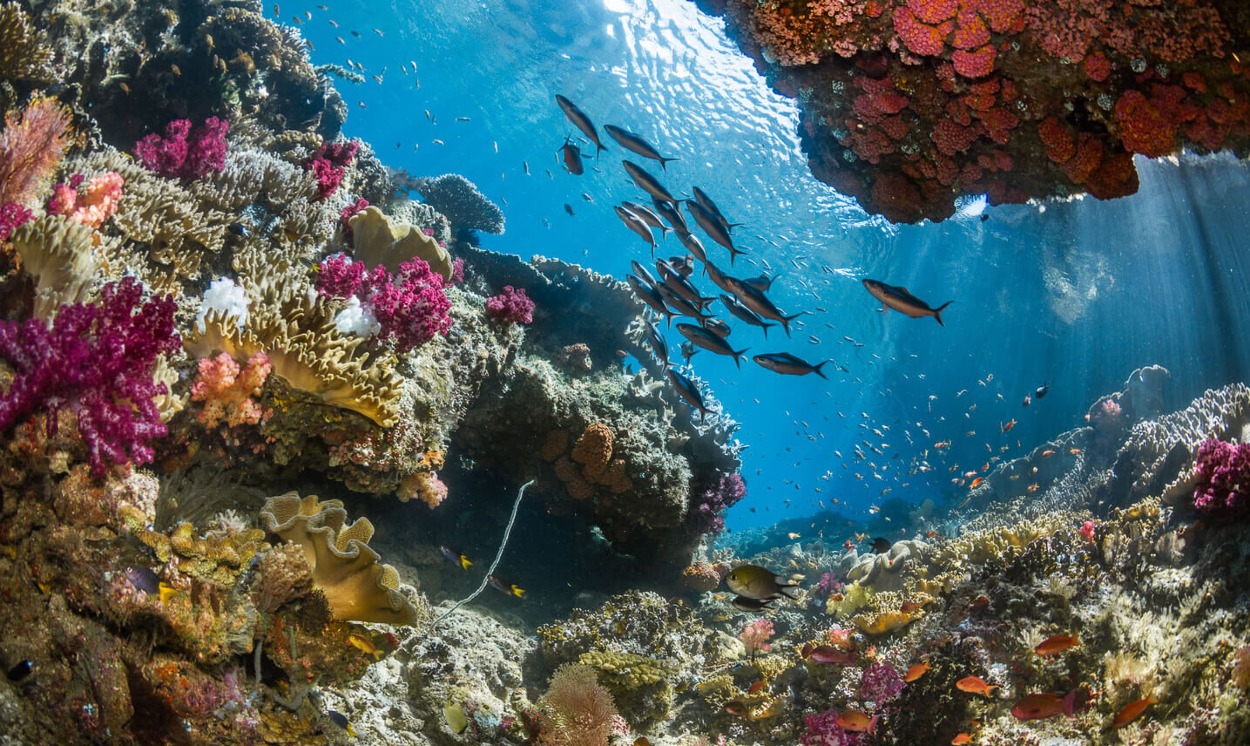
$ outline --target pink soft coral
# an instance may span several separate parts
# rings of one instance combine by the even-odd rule
[[[487,299],[486,306],[486,314],[489,318],[509,324],[532,324],[535,304],[527,295],[523,288],[519,289],[509,285],[504,287],[500,294]]]
[[[143,288],[135,278],[129,277],[103,286],[98,303],[61,305],[50,327],[42,320],[0,321],[0,354],[14,371],[13,380],[0,398],[0,432],[6,431],[41,410],[46,410],[48,436],[57,434],[60,412],[67,410],[75,415],[79,432],[86,445],[93,475],[102,477],[110,463],[147,463],[155,457],[150,442],[167,434],[153,397],[166,393],[166,387],[153,381],[152,374],[158,355],[175,353],[182,346],[173,321],[176,305],[170,297],[143,300]]]
[[[244,368],[228,353],[223,352],[214,358],[207,358],[199,360],[197,379],[191,390],[192,401],[204,402],[204,406],[198,415],[199,421],[209,428],[215,427],[224,420],[230,428],[245,424],[258,424],[266,417],[266,411],[253,397],[259,395],[266,379],[272,370],[272,365],[264,352],[253,353]]]
[[[53,195],[47,205],[49,213],[67,216],[92,228],[98,228],[115,213],[121,202],[124,180],[117,172],[107,172],[95,177],[82,189],[84,178],[82,174],[74,174],[68,183],[61,183],[53,186]]]
[[[193,180],[224,169],[227,146],[226,136],[229,128],[228,122],[216,117],[208,117],[200,128],[193,130],[190,120],[182,119],[172,121],[166,126],[165,135],[149,134],[137,142],[134,149],[136,156],[147,169],[165,177]]]
[[[1245,517],[1249,514],[1247,496],[1250,491],[1250,444],[1236,444],[1212,439],[1204,442],[1199,446],[1196,456],[1195,469],[1199,482],[1194,494],[1194,505],[1201,512],[1213,517]]]
[[[740,634],[739,638],[752,656],[757,652],[768,652],[770,648],[769,640],[775,632],[771,621],[764,619],[759,619],[747,625]]]
[[[381,326],[380,336],[393,342],[397,351],[406,352],[427,343],[436,336],[447,332],[451,327],[450,309],[451,305],[444,292],[445,281],[421,258],[414,258],[400,265],[398,273],[392,276],[381,264],[369,271],[362,263],[336,254],[319,264],[318,293],[343,299],[355,296]]]

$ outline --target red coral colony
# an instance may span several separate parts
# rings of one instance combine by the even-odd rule
[[[991,204],[1018,203],[1034,197],[1088,193],[1103,200],[1135,193],[1139,184],[1131,156],[1160,157],[1185,148],[1203,153],[1228,148],[1243,155],[1250,151],[1250,71],[1232,51],[1245,43],[1244,9],[1234,0],[1044,0],[697,0],[705,10],[725,15],[730,33],[779,93],[800,100],[800,134],[815,176],[856,199],[867,210],[899,223],[951,217],[958,195],[986,194]]]

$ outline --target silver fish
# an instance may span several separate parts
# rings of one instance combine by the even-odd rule
[[[628,228],[648,243],[653,252],[656,247],[656,243],[650,229],[644,221],[635,214],[623,207],[618,205],[614,207],[615,213]]]
[[[622,147],[643,157],[658,161],[664,170],[668,161],[677,160],[677,158],[666,158],[660,155],[658,151],[643,139],[628,131],[613,125],[604,125],[605,132]]]
[[[626,280],[635,293],[646,305],[667,318],[670,322],[674,312],[666,306],[663,299],[652,285],[646,283],[633,275],[627,275]]]
[[[598,152],[607,149],[602,144],[595,127],[587,115],[568,99],[560,94],[555,94],[555,100],[569,120],[591,140],[597,146],[596,157]]]
[[[814,366],[806,361],[788,353],[767,353],[754,356],[753,360],[762,367],[777,373],[800,376],[814,373],[827,380],[821,369],[826,364],[831,361],[824,361]]]
[[[766,322],[756,313],[744,305],[735,297],[731,295],[721,294],[719,298],[732,315],[741,320],[751,325],[759,327],[764,330],[764,335],[767,340],[767,331],[775,325]]]
[[[944,326],[940,313],[954,301],[949,301],[935,309],[913,295],[905,288],[870,279],[864,279],[862,283],[869,293],[882,302],[883,310],[888,307],[912,318],[931,316],[940,324]]]
[[[676,204],[677,200],[655,178],[641,167],[627,160],[621,160],[627,173],[637,186],[645,191],[654,199]]]
[[[701,420],[706,414],[707,410],[701,393],[689,378],[670,368],[666,372],[671,384],[680,396],[691,406],[700,412]]]
[[[741,281],[737,281],[735,290],[731,291],[745,306],[762,317],[771,320],[780,322],[789,337],[790,333],[789,323],[796,318],[809,312],[803,311],[787,316],[763,293],[751,286]]]
[[[717,354],[730,356],[734,358],[736,365],[740,368],[741,357],[748,349],[733,350],[723,337],[717,335],[700,326],[684,323],[678,323],[675,328],[690,341],[696,345]]]
[[[736,248],[726,227],[701,205],[694,201],[687,201],[686,205],[687,209],[698,224],[712,240],[730,251],[732,265],[737,255],[745,253]]]
[[[663,238],[672,229],[668,226],[664,224],[659,215],[649,207],[638,203],[627,201],[623,201],[621,205],[636,215],[651,227],[661,230]]]

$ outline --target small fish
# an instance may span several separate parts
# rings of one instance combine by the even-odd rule
[[[584,165],[582,161],[581,152],[567,137],[565,142],[557,151],[560,155],[566,171],[573,175],[582,175],[584,172]]]
[[[697,350],[692,342],[686,341],[681,344],[679,349],[687,365],[689,365],[690,360],[697,351]]]
[[[1079,636],[1075,634],[1071,635],[1055,635],[1046,639],[1034,648],[1034,652],[1038,655],[1046,656],[1059,654],[1069,649],[1080,645]]]
[[[737,567],[725,576],[725,582],[730,591],[740,596],[760,600],[777,598],[783,595],[792,599],[798,599],[793,590],[798,584],[788,582],[783,578],[760,566],[747,564]]]
[[[695,201],[701,205],[706,211],[712,215],[729,230],[740,225],[739,223],[730,223],[709,196],[698,187],[694,186],[692,191]]]
[[[356,737],[357,734],[346,716],[334,710],[329,710],[327,714],[329,718],[333,723],[352,737]]]
[[[883,554],[889,552],[893,544],[885,537],[876,537],[871,540],[871,545],[874,552],[878,554]]]
[[[821,369],[825,365],[832,361],[827,360],[813,365],[802,359],[789,353],[766,353],[753,356],[753,360],[762,367],[771,371],[782,374],[801,376],[814,373],[827,380]]]
[[[595,201],[593,196],[588,193],[584,192],[581,195],[584,201],[588,202],[593,204]]]
[[[531,175],[530,169],[527,161],[523,160],[523,171],[526,176]]]
[[[1117,728],[1123,727],[1137,718],[1150,706],[1158,702],[1151,695],[1129,704],[1122,708],[1115,716],[1113,720],[1113,726]]]
[[[1074,447],[1069,449],[1069,453],[1072,455],[1079,455],[1083,452],[1081,448]]]
[[[904,682],[909,683],[916,681],[920,678],[930,669],[930,665],[927,663],[919,663],[910,667],[903,678]]]
[[[564,203],[563,207],[565,211],[569,216],[575,216],[574,210],[569,203]]]
[[[1045,383],[1037,388],[1034,393],[1034,398],[1039,400],[1047,395],[1049,391],[1049,384]]]
[[[777,325],[768,323],[756,313],[732,295],[720,294],[719,298],[730,313],[737,318],[749,324],[763,329],[765,339],[767,339],[767,330]]]
[[[870,279],[865,279],[861,282],[871,295],[881,301],[883,309],[891,308],[912,318],[931,316],[940,324],[944,326],[940,313],[954,301],[949,301],[935,309],[913,295],[905,288]]]
[[[372,655],[376,661],[383,656],[385,651],[375,645],[367,636],[354,633],[348,636],[348,643],[367,655]]]
[[[372,31],[381,38],[384,35],[382,30],[378,28],[373,28]]]
[[[160,591],[160,580],[156,573],[149,568],[142,566],[130,566],[125,568],[124,575],[133,587],[149,595],[158,595]]]
[[[1076,709],[1076,698],[1080,689],[1073,690],[1064,696],[1047,693],[1035,693],[1026,695],[1010,708],[1012,715],[1022,721],[1045,719],[1061,715],[1072,717]]]
[[[809,660],[816,663],[850,666],[854,665],[856,661],[856,655],[854,651],[846,651],[827,645],[821,645],[817,646],[808,641],[801,650],[801,657],[805,660]]]
[[[1011,431],[1017,423],[1017,422],[1014,418],[1002,424],[1001,429],[1004,434]]]
[[[975,676],[968,676],[956,682],[956,688],[967,693],[980,694],[984,695],[986,698],[990,698],[992,690],[999,687],[996,685],[989,685],[982,678]]]
[[[622,147],[643,157],[658,161],[664,170],[668,161],[677,160],[677,158],[666,158],[660,155],[658,151],[643,139],[628,131],[613,125],[604,125],[603,130]]]
[[[952,746],[963,746],[972,742],[973,738],[968,732],[961,732],[954,737],[951,742]]]
[[[763,679],[759,679],[752,683],[748,690],[748,695],[753,695],[758,693],[764,689],[765,683]]]
[[[473,563],[462,553],[456,551],[446,546],[440,545],[439,550],[440,554],[446,559],[453,564],[460,566],[462,570],[467,570]]]
[[[1051,449],[1047,449],[1042,452],[1041,457],[1044,458],[1048,458],[1055,455],[1055,451]]]
[[[1029,407],[1032,401],[1032,397],[1026,394],[1023,400],[1022,404],[1025,408]]]
[[[524,598],[526,591],[515,584],[512,584],[496,575],[490,575],[488,578],[488,585],[506,595],[513,596],[519,598]]]
[[[335,39],[341,44],[345,45],[347,43],[346,42],[342,36],[336,36]]]
[[[16,682],[20,681],[32,673],[35,665],[33,661],[29,660],[22,660],[7,671],[6,675],[9,681]]]
[[[622,160],[623,166],[630,177],[638,187],[646,192],[655,200],[674,204],[678,202],[659,181],[644,169],[628,160]]]
[[[855,710],[846,710],[837,716],[835,719],[836,724],[846,731],[861,733],[872,733],[881,715],[870,716],[861,711]]]
[[[978,476],[971,481],[969,485],[969,489],[974,489],[979,486],[985,481],[983,477]]]
[[[597,130],[587,115],[568,99],[560,94],[556,94],[555,99],[567,118],[597,146],[596,157],[598,152],[606,149],[601,142]]]

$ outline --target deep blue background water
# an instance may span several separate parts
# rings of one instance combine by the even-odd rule
[[[1094,398],[1115,390],[1136,367],[1157,362],[1172,370],[1168,401],[1179,407],[1208,387],[1247,378],[1250,251],[1250,170],[1230,157],[1139,163],[1140,194],[1108,203],[1089,199],[989,208],[986,222],[970,212],[940,224],[893,227],[811,177],[795,133],[797,116],[793,103],[772,93],[723,33],[720,21],[702,16],[688,0],[518,1],[330,2],[324,12],[313,3],[282,3],[275,20],[299,27],[314,46],[314,63],[363,63],[367,84],[337,83],[351,110],[345,133],[369,141],[385,164],[421,175],[461,172],[505,209],[507,233],[483,238],[483,246],[506,253],[555,256],[623,278],[632,258],[648,264],[649,250],[611,212],[622,199],[646,201],[619,166],[624,152],[604,135],[608,149],[581,178],[562,171],[554,152],[574,131],[552,99],[557,92],[571,98],[598,124],[612,123],[635,132],[678,161],[651,170],[679,197],[698,184],[738,223],[735,240],[751,253],[730,268],[726,252],[703,240],[722,268],[739,277],[781,273],[771,296],[786,312],[810,311],[788,340],[775,329],[768,338],[732,319],[734,345],[756,353],[788,351],[815,362],[831,358],[850,373],[825,366],[832,379],[783,377],[701,351],[693,365],[741,425],[748,498],[727,517],[731,529],[767,524],[841,501],[856,516],[887,499],[963,498],[947,468],[979,469],[991,451],[1010,458],[1079,423]],[[954,299],[940,328],[934,321],[881,313],[858,281],[865,276],[904,286],[933,305]],[[1021,398],[1046,381],[1051,395],[1025,409]],[[660,255],[684,253],[670,237]],[[909,475],[926,457],[934,471]],[[944,455],[932,449],[936,441],[954,442]],[[869,458],[860,462],[851,452],[858,442]],[[1000,429],[1011,418],[1019,422],[1008,435]]]

